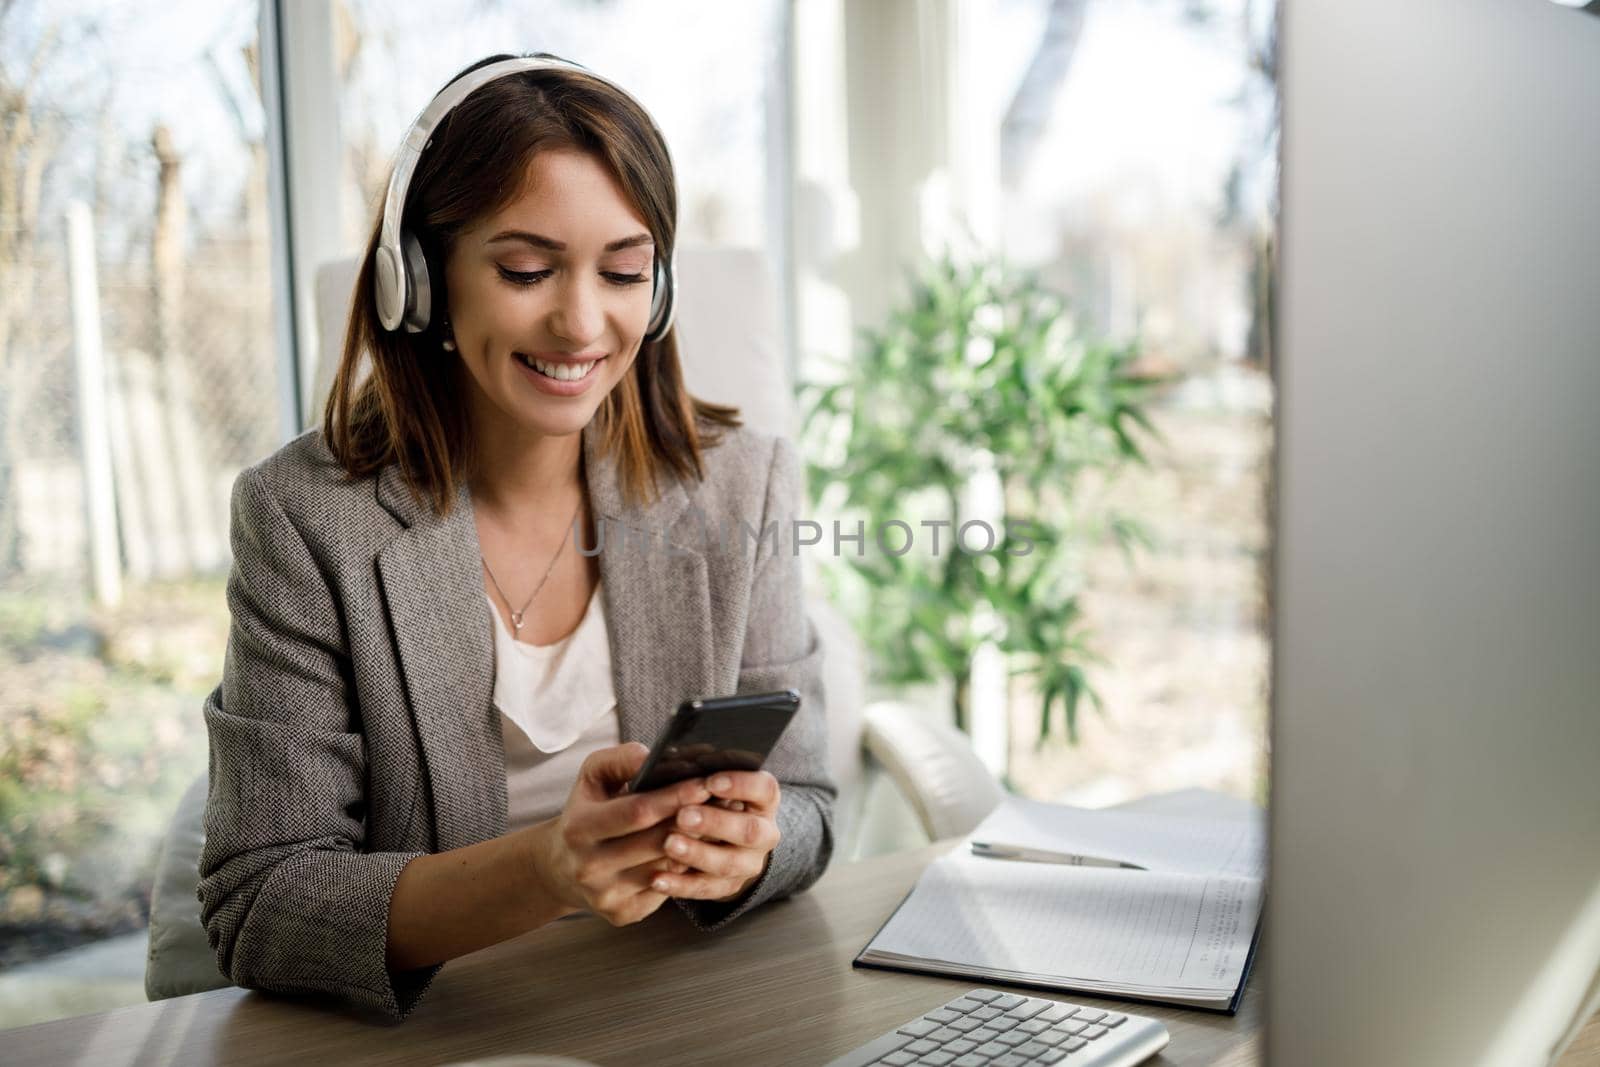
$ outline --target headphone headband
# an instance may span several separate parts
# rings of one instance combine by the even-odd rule
[[[374,297],[380,322],[387,331],[423,332],[431,322],[432,286],[421,244],[401,225],[409,186],[423,151],[431,144],[435,129],[453,109],[484,84],[516,73],[555,68],[580,73],[605,84],[635,103],[664,147],[665,139],[646,108],[621,86],[575,62],[551,56],[524,56],[494,62],[468,72],[443,88],[420,113],[401,142],[387,187],[378,244],[374,254]],[[656,250],[651,316],[645,340],[659,340],[671,327],[675,309],[675,255],[664,257]]]

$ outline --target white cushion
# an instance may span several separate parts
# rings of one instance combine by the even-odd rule
[[[1003,799],[1004,790],[974,752],[966,735],[947,721],[941,721],[926,710],[903,702],[879,701],[864,709],[865,747],[893,779],[911,803],[930,841],[966,835]]]
[[[796,425],[792,387],[788,377],[774,283],[765,255],[753,249],[714,247],[684,247],[677,252],[678,306],[676,321],[681,365],[690,392],[705,400],[739,406],[747,425],[793,438]]]

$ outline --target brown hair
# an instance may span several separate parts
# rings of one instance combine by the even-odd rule
[[[474,446],[462,393],[460,360],[442,356],[443,262],[457,236],[507,204],[522,190],[535,152],[568,147],[587,152],[608,168],[646,222],[658,257],[670,258],[675,244],[676,212],[675,179],[667,148],[637,101],[601,80],[565,69],[542,69],[502,76],[475,90],[438,125],[412,176],[402,224],[417,236],[427,255],[435,302],[429,329],[417,334],[383,329],[373,301],[373,259],[381,226],[381,204],[355,285],[341,359],[324,414],[323,433],[331,452],[352,477],[365,478],[394,462],[417,499],[430,501],[437,515],[448,515],[461,482],[473,466]],[[664,469],[686,479],[703,477],[702,448],[715,444],[723,428],[740,425],[737,408],[694,399],[683,384],[675,327],[658,341],[644,341],[629,373],[614,386],[595,414],[605,455],[616,450],[623,493],[633,503],[653,498]],[[362,355],[372,356],[372,374],[358,380]],[[457,78],[484,64],[514,57],[498,54],[464,69]]]

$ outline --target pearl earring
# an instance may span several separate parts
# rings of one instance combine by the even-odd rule
[[[442,348],[448,352],[454,352],[457,350],[457,346],[454,340],[447,339],[442,342]]]
[[[450,352],[454,352],[458,349],[456,343],[453,338],[450,324],[448,319],[445,319],[442,324],[446,336],[442,343],[443,350]]]

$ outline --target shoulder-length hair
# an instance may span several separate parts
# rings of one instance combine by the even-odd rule
[[[675,246],[677,209],[674,174],[667,148],[636,101],[601,80],[567,69],[544,69],[508,75],[485,84],[460,103],[437,128],[415,171],[404,207],[403,225],[417,236],[427,255],[435,300],[429,328],[417,334],[383,329],[373,299],[373,263],[383,216],[380,203],[356,283],[339,366],[324,413],[323,432],[330,451],[351,477],[364,478],[395,462],[412,494],[446,516],[475,459],[459,360],[442,354],[445,258],[461,233],[507,205],[523,190],[535,153],[561,147],[585,151],[609,169],[650,230],[657,257],[670,257]],[[648,502],[659,490],[658,476],[667,471],[686,480],[703,478],[702,450],[716,443],[723,428],[740,425],[737,408],[699,400],[688,393],[682,377],[675,327],[660,340],[643,342],[629,373],[613,387],[595,414],[604,454],[616,453],[620,485],[629,502]],[[465,69],[457,78],[484,64],[514,57],[496,54]],[[362,377],[362,356],[371,356],[371,373]]]

